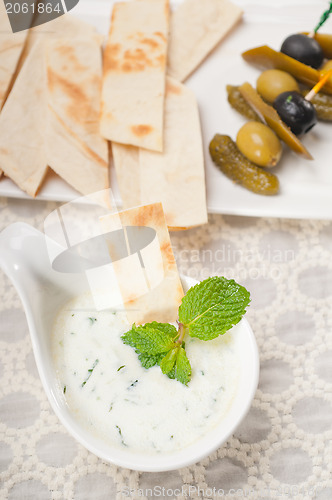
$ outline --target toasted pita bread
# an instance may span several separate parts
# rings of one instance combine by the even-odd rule
[[[1,0],[0,5],[0,52],[1,56],[0,73],[0,111],[3,106],[6,99],[14,82],[17,67],[27,36],[27,31],[17,33],[13,33],[10,24],[6,11],[4,3]]]
[[[44,49],[42,44],[37,44],[32,51],[26,61],[4,106],[0,115],[0,164],[5,174],[11,178],[19,187],[30,195],[35,196],[47,170],[47,161],[44,143],[44,132],[46,128],[46,79],[44,61]]]
[[[165,107],[164,152],[158,153],[142,149],[139,153],[141,198],[143,203],[162,202],[168,226],[174,228],[190,227],[207,223],[207,217],[203,149],[197,102],[194,93],[183,85],[168,77],[167,81]]]
[[[119,218],[123,227],[150,227],[157,233],[150,243],[138,252],[132,253],[126,258],[113,262],[113,266],[127,314],[128,322],[140,324],[152,321],[167,322],[176,321],[181,300],[183,296],[183,291],[171,245],[161,202],[149,205],[138,207],[114,214],[108,215],[101,218],[103,232],[118,230]]]
[[[89,36],[85,35],[85,39],[72,38],[48,40],[48,79],[46,72],[45,49],[45,38],[40,38],[32,47],[0,116],[0,163],[4,171],[22,189],[32,196],[36,195],[49,165],[70,184],[83,194],[88,194],[109,187],[108,156],[108,144],[99,134],[99,117],[101,74],[101,39],[91,31]],[[49,82],[49,92],[45,91]]]
[[[123,203],[123,208],[131,208],[141,204],[140,183],[139,156],[139,148],[132,146],[128,146],[112,142],[112,152],[113,162],[116,172],[117,179]]]
[[[242,12],[240,8],[227,0],[186,0],[171,14],[170,27],[170,34],[168,58],[168,74],[179,81],[183,81],[188,77],[227,34],[242,16]]]
[[[97,36],[97,32],[94,27],[68,14],[66,14],[55,19],[45,25],[40,25],[30,29],[28,33],[23,52],[19,62],[18,70],[21,68],[36,43],[39,42],[46,44],[50,39],[59,38],[71,38],[69,39],[89,37],[95,35]]]
[[[138,158],[133,149],[122,145],[121,155],[117,152],[118,146],[112,147],[116,153],[113,158],[121,195],[124,205],[128,207],[129,203],[144,204],[162,201],[168,227],[173,230],[186,228],[206,223],[207,217],[203,149],[197,102],[193,92],[183,85],[168,77],[167,81],[165,105],[164,153],[160,153],[139,149]],[[136,186],[127,187],[126,182],[133,171]],[[133,199],[132,188],[136,194]],[[129,171],[125,170],[128,165]]]
[[[137,146],[159,151],[163,150],[163,123],[165,80],[167,52],[168,24],[169,11],[168,0],[142,0],[138,2],[123,2],[115,3],[113,9],[110,32],[104,55],[104,69],[102,93],[101,120],[100,128],[103,136],[108,139],[119,143]]]
[[[99,37],[90,36],[85,38],[65,39],[54,39],[47,44],[46,68],[47,72],[47,90],[48,106],[50,110],[46,138],[46,150],[49,166],[64,179],[82,194],[86,194],[108,188],[109,184],[108,159],[108,143],[100,136],[99,127],[101,74],[102,76],[101,47]]]

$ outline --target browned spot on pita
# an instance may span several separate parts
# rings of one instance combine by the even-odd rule
[[[68,46],[62,45],[58,45],[54,50],[60,55],[67,56],[65,57],[70,57],[74,56],[74,49],[72,46],[66,45]]]
[[[140,40],[142,44],[148,45],[150,47],[154,50],[160,47],[160,45],[157,41],[152,38],[146,38],[146,37]]]
[[[169,15],[169,2],[167,2],[169,1],[165,2],[164,9],[165,15],[167,19]]]
[[[165,36],[162,32],[156,31],[158,32],[154,32],[153,34],[159,37],[165,42],[167,41],[166,37]]]
[[[129,63],[127,62],[122,65],[121,69],[126,73],[138,71],[142,71],[145,69],[145,65],[141,63]]]
[[[153,127],[152,127],[149,125],[145,125],[141,124],[143,125],[136,125],[131,127],[132,133],[139,137],[145,136],[149,134],[153,131]]]
[[[161,245],[161,251],[164,256],[165,256],[166,260],[167,269],[171,268],[174,265],[175,261],[174,255],[172,249],[170,241],[166,241],[165,243]]]
[[[106,49],[104,55],[104,65],[105,71],[114,70],[118,69],[120,64],[120,62],[118,58],[120,50],[121,50],[121,45],[119,44],[111,44],[106,47]]]
[[[156,58],[157,64],[158,65],[160,65],[162,67],[166,65],[166,59],[165,55],[161,54],[163,55],[161,55]]]
[[[153,66],[153,62],[151,60],[147,55],[143,49],[139,48],[133,50],[128,50],[124,52],[123,62],[122,66],[122,70],[126,72],[135,71],[140,71],[144,70],[147,66]]]
[[[52,93],[57,87],[60,87],[64,94],[67,96],[69,103],[66,108],[67,113],[71,118],[79,123],[85,122],[90,123],[98,119],[99,115],[97,111],[92,107],[90,100],[86,95],[82,89],[83,85],[81,86],[77,85],[54,72],[49,67],[48,72],[48,80],[50,89]]]
[[[0,153],[6,155],[10,154],[9,153],[7,149],[0,147]]]
[[[166,81],[166,92],[174,94],[179,95],[182,93],[182,90],[180,86],[174,85],[168,78]]]
[[[115,3],[113,7],[111,18],[111,28],[116,18],[117,14],[117,9],[121,8],[119,4],[117,3]]]
[[[132,224],[130,225],[137,226],[149,226],[154,218],[155,214],[156,206],[152,204],[151,205],[145,206],[143,212],[142,210],[137,213],[133,218]],[[121,214],[120,212],[120,216],[121,218]],[[149,227],[153,227],[152,225]]]
[[[48,68],[47,73],[49,89],[52,93],[56,87],[61,87],[65,94],[69,96],[74,99],[86,99],[85,95],[81,88],[69,81],[64,78],[59,74],[55,72]]]
[[[75,49],[71,46],[67,44],[68,45],[60,45],[55,48],[55,51],[62,57],[69,61],[71,65],[71,69],[78,72],[84,70],[82,69],[86,69],[86,67],[79,63],[79,62],[75,54]],[[68,69],[68,65],[64,65],[62,69],[67,70]]]

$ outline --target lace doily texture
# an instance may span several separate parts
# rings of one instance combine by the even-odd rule
[[[261,367],[259,385],[248,415],[225,445],[199,463],[183,469],[164,473],[140,473],[116,467],[104,462],[86,450],[69,435],[52,411],[41,384],[36,367],[26,320],[20,300],[12,284],[4,273],[0,274],[0,499],[20,499],[45,500],[71,499],[116,500],[127,498],[209,499],[224,498],[327,500],[332,498],[332,301],[332,222],[325,221],[272,219],[211,215],[207,226],[171,234],[172,244],[180,272],[198,279],[217,274],[236,279],[251,291],[252,301],[247,316],[255,334],[259,348]],[[42,230],[43,220],[57,205],[51,202],[10,199],[1,199],[0,204],[0,229],[15,221],[24,221]]]

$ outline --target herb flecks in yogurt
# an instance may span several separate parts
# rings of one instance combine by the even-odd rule
[[[211,340],[227,332],[230,328],[238,323],[242,318],[250,301],[250,294],[244,287],[238,284],[233,280],[228,280],[223,277],[211,277],[190,288],[182,300],[179,310],[178,330],[171,324],[152,322],[139,327],[133,324],[132,329],[122,336],[123,343],[134,348],[143,367],[147,369],[159,364],[163,373],[170,378],[178,380],[186,386],[191,378],[191,366],[186,354],[184,340],[186,334],[204,341]]]
[[[121,338],[130,328],[124,312],[119,311],[114,316],[111,311],[96,311],[93,296],[89,293],[83,293],[65,304],[56,316],[52,333],[52,352],[61,394],[79,425],[97,438],[113,447],[154,454],[179,450],[190,445],[203,435],[213,430],[227,415],[238,390],[243,371],[242,363],[242,329],[236,327],[224,335],[203,344],[199,339],[186,335],[184,348],[192,368],[192,377],[188,386],[175,382],[163,374],[158,363],[147,371],[133,348],[124,344]],[[178,326],[164,325],[173,343],[178,339]],[[145,356],[146,364],[166,356],[167,352],[160,356]],[[97,358],[99,362],[83,388],[81,383],[86,380]],[[126,447],[124,447],[116,425],[120,427]],[[88,315],[98,320],[93,325],[87,320]],[[139,381],[135,387],[128,388],[135,380]],[[125,365],[118,373],[118,367]],[[220,390],[221,384],[226,390]],[[62,389],[66,386],[65,395]]]
[[[98,360],[97,358],[93,364],[92,368],[88,370],[88,375],[87,377],[83,382],[81,386],[83,388],[86,384],[90,378],[95,368],[99,362],[99,358]]]
[[[124,440],[123,437],[121,428],[117,425],[116,426],[116,427],[118,431],[119,435],[121,439],[121,442],[123,446],[127,446],[127,445]]]

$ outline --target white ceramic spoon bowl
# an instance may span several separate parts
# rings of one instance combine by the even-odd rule
[[[51,333],[54,320],[60,308],[73,297],[79,295],[89,288],[84,278],[77,274],[55,272],[51,267],[45,241],[45,236],[34,228],[24,223],[15,223],[4,230],[0,235],[0,265],[15,285],[23,304],[26,315],[36,362],[43,386],[53,410],[71,435],[80,443],[93,453],[108,462],[127,468],[142,471],[163,471],[177,469],[194,463],[208,455],[223,444],[231,436],[246,414],[249,409],[257,387],[259,371],[259,358],[255,338],[248,322],[244,319],[234,327],[241,339],[240,361],[241,369],[239,385],[231,407],[227,414],[218,425],[191,445],[182,450],[154,455],[119,449],[93,436],[75,420],[67,405],[54,368],[51,345]],[[196,283],[193,279],[182,277],[185,290]]]

